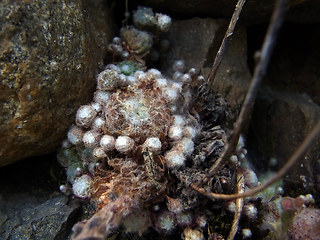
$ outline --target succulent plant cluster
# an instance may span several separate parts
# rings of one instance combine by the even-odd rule
[[[159,34],[168,30],[172,20],[166,14],[154,14],[151,8],[140,7],[133,15],[133,25],[123,27],[120,32],[120,37],[114,37],[108,48],[111,61],[96,78],[97,85],[92,102],[82,106],[77,110],[74,123],[70,128],[58,154],[59,161],[65,167],[68,183],[60,187],[61,192],[72,193],[76,197],[90,201],[97,209],[96,213],[88,220],[80,222],[74,226],[72,239],[104,239],[121,225],[128,232],[136,232],[141,235],[150,227],[163,236],[175,234],[184,239],[201,240],[207,238],[217,239],[221,236],[215,231],[226,233],[231,228],[222,222],[221,215],[233,215],[237,210],[236,201],[219,201],[208,204],[208,201],[186,185],[201,182],[206,178],[205,172],[219,156],[225,144],[226,134],[220,124],[227,114],[225,101],[217,95],[203,96],[201,91],[205,78],[194,68],[187,68],[182,60],[176,60],[172,67],[172,76],[166,76],[154,68],[147,69],[145,55],[159,54],[153,48],[154,42],[159,40]],[[247,151],[245,147],[241,137],[237,149],[228,162],[208,183],[207,191],[230,193],[236,189],[236,172],[241,172],[244,178],[245,188],[252,188],[260,184],[257,176],[248,160]],[[260,229],[273,230],[268,224],[277,222],[269,212],[262,216],[269,199],[282,194],[283,189],[279,185],[268,192],[263,192],[259,196],[246,199],[242,210],[243,219],[241,232],[243,239],[251,238],[255,233],[252,228],[258,220],[263,222]],[[283,204],[277,203],[277,211],[281,214],[282,209],[297,201],[284,197]],[[167,48],[168,42],[163,40],[162,49]],[[295,227],[291,227],[292,234],[296,231]],[[302,224],[297,220],[297,226]]]
[[[191,99],[190,84],[197,76],[192,68],[188,73],[184,73],[184,62],[178,61],[173,67],[178,70],[174,73],[175,79],[163,77],[161,72],[155,69],[133,71],[128,77],[121,71],[121,67],[127,69],[132,66],[110,64],[97,76],[97,89],[94,95],[94,100],[89,104],[81,106],[77,111],[75,123],[68,132],[65,144],[72,147],[68,150],[79,149],[80,153],[84,152],[79,161],[68,163],[62,161],[68,172],[76,171],[67,177],[73,185],[74,193],[78,193],[77,186],[79,181],[89,183],[89,175],[93,176],[96,173],[94,169],[104,163],[106,159],[119,158],[127,158],[134,159],[147,150],[156,158],[160,153],[164,158],[163,164],[172,169],[184,166],[187,158],[194,152],[194,141],[199,134],[200,128],[199,122],[181,107],[187,104]],[[90,196],[82,192],[77,197]],[[77,175],[82,175],[81,178],[72,179]]]
[[[172,67],[174,74],[170,77],[165,76],[155,68],[147,69],[141,56],[150,50],[153,40],[153,35],[167,30],[171,19],[165,15],[159,14],[153,15],[149,8],[139,8],[134,15],[134,22],[136,26],[124,27],[121,31],[121,37],[115,37],[109,45],[110,55],[119,60],[107,65],[97,77],[97,86],[92,102],[80,107],[76,113],[75,122],[70,128],[58,156],[60,163],[66,168],[67,178],[71,187],[62,184],[61,190],[67,192],[71,190],[75,197],[88,199],[100,209],[89,221],[96,221],[99,212],[108,211],[104,216],[112,214],[119,220],[112,223],[106,219],[99,221],[99,226],[104,224],[108,226],[112,225],[119,226],[122,222],[127,230],[141,232],[149,226],[164,234],[169,234],[178,226],[183,229],[190,228],[185,235],[195,232],[190,227],[205,227],[207,218],[202,214],[193,214],[193,211],[185,211],[189,206],[183,206],[181,200],[172,198],[167,207],[161,205],[166,199],[167,186],[169,179],[168,170],[184,169],[187,163],[193,161],[191,157],[195,149],[195,143],[200,136],[201,126],[199,116],[190,114],[190,107],[193,102],[193,94],[192,83],[197,81],[201,82],[205,79],[193,68],[187,69],[183,61],[177,60]],[[89,230],[83,231],[86,225],[77,224],[74,235],[76,240],[80,227],[81,233],[88,234]],[[132,226],[133,222],[128,221],[133,216],[141,221],[141,225]],[[136,210],[141,210],[144,214],[136,214]],[[181,206],[177,208],[174,203],[180,202]],[[186,192],[181,195],[195,195]],[[107,229],[103,236],[109,235]],[[118,208],[113,213],[110,209]]]

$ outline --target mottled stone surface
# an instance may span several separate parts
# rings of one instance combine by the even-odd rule
[[[23,161],[0,168],[0,239],[5,240],[26,240],[30,239],[39,240],[48,239],[66,240],[74,223],[78,221],[78,216],[80,213],[80,202],[74,199],[70,199],[61,193],[59,193],[59,185],[62,178],[60,166],[59,167],[54,155],[47,155]]]
[[[216,18],[223,17],[231,17],[233,13],[237,1],[231,0],[187,0],[183,1],[177,0],[135,0],[140,4],[154,7],[164,12],[169,11],[176,14],[192,16],[203,16]],[[249,24],[254,24],[264,22],[269,20],[276,0],[263,1],[251,0],[247,0],[241,14],[241,20]],[[310,0],[306,1],[297,0],[295,1],[291,1],[290,6],[290,10],[288,14],[288,20],[298,22],[307,22],[320,21],[320,17],[319,13],[320,9],[319,0]]]
[[[187,68],[194,67],[201,71],[205,78],[207,78],[220,45],[228,24],[228,20],[216,20],[208,18],[204,19],[198,18],[194,18],[187,20],[175,20],[166,36],[170,42],[170,49],[162,60],[162,69],[165,70],[171,69],[172,64],[176,60],[182,59],[186,62]],[[247,64],[246,30],[244,26],[239,25],[236,30],[229,44],[214,81],[213,88],[213,92],[218,93],[225,97],[231,107],[232,112],[236,114],[239,110],[241,104],[246,94],[248,85],[251,78]]]
[[[312,208],[307,208],[302,210],[294,216],[292,223],[288,231],[288,239],[291,240],[303,240],[301,239],[310,240],[316,240],[320,239],[320,209]]]
[[[95,82],[95,76],[102,67],[107,43],[111,36],[112,24],[108,10],[103,1],[79,1],[73,0],[43,1],[37,0],[32,2],[26,1],[0,1],[0,8],[0,142],[0,167],[26,157],[50,152],[56,149],[63,138],[67,129],[73,120],[76,109],[83,103],[92,98]]]

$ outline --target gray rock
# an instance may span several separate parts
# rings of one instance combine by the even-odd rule
[[[7,240],[40,239],[38,240],[49,239],[58,239],[62,240],[67,239],[71,231],[72,226],[77,220],[80,210],[80,206],[79,201],[73,199],[69,201],[68,197],[58,192],[57,180],[59,182],[59,168],[55,159],[44,156],[37,159],[29,159],[29,161],[23,161],[0,169],[0,239]],[[46,161],[42,160],[46,157]]]
[[[226,17],[230,18],[232,15],[237,1],[229,0],[187,0],[183,1],[177,0],[143,0],[138,3],[156,8],[160,11],[168,11],[189,16],[203,16],[217,18]],[[247,0],[240,17],[242,21],[244,21],[249,24],[255,24],[268,21],[270,18],[276,0],[266,1]],[[288,14],[288,20],[298,22],[309,22],[320,21],[319,14],[320,6],[318,0],[311,0],[307,1],[291,1],[290,6],[290,10]]]
[[[68,204],[68,198],[65,196],[59,196],[48,200],[42,204],[31,208],[25,208],[20,211],[16,216],[8,216],[7,222],[2,225],[5,230],[6,234],[2,235],[3,239],[15,239],[19,240],[28,239],[66,239],[69,233],[66,230],[66,225],[70,225],[70,220],[77,211],[76,211],[80,206],[74,201]],[[3,215],[6,214],[2,212]]]
[[[68,1],[60,0],[52,2],[36,0],[29,4],[24,2],[16,1],[0,1],[0,8],[0,134],[0,166],[6,165],[25,157],[47,153],[56,149],[59,145],[74,118],[74,113],[81,104],[92,98],[95,82],[95,76],[102,67],[108,41],[111,35],[113,25],[104,2],[100,1],[78,1],[74,0]]]
[[[269,158],[277,158],[277,170],[281,167],[293,153],[320,118],[320,107],[313,102],[311,98],[305,95],[273,91],[264,87],[261,93],[256,100],[255,107],[251,123],[250,136],[250,140],[258,151]],[[299,192],[298,186],[305,190],[311,190],[314,186],[314,174],[313,169],[319,157],[320,141],[319,138],[307,152],[305,156],[292,168],[285,178],[288,183],[288,191],[295,191]],[[265,171],[269,166],[268,161],[262,163],[259,159],[259,162],[255,162]],[[291,188],[293,183],[295,187]]]
[[[320,109],[319,105],[320,101],[320,83],[319,79],[320,75],[319,67],[320,51],[319,45],[320,37],[319,31],[317,31],[317,24],[294,24],[290,23],[283,26],[277,45],[271,59],[266,76],[264,78],[264,87],[260,89],[253,114],[250,131],[251,141],[256,149],[257,147],[261,155],[265,155],[268,160],[271,156],[279,160],[276,169],[283,165],[303,140],[308,133],[320,118]],[[320,153],[320,145],[319,140],[314,142],[305,157],[290,171],[286,182],[289,190],[297,190],[298,186],[305,190],[311,191],[313,186],[316,172],[314,169]],[[268,165],[268,161],[260,161],[261,168],[265,170]],[[250,38],[255,39],[255,34],[252,34]],[[297,184],[293,189],[291,183]]]
[[[320,83],[319,79],[320,75],[319,61],[320,57],[320,48],[319,44],[320,40],[319,24],[297,24],[289,23],[284,25],[281,31],[280,37],[277,42],[277,46],[273,54],[267,74],[264,81],[273,89],[277,91],[282,91],[300,94],[308,94],[316,104],[320,104]]]
[[[192,18],[187,20],[174,20],[168,33],[163,36],[169,40],[170,46],[169,50],[161,60],[162,64],[161,69],[169,74],[173,74],[172,66],[175,60],[184,60],[187,68],[194,67],[202,70],[209,67],[213,60],[211,59],[217,50],[218,45],[222,38],[223,29],[226,29],[227,21],[223,20],[215,20],[208,18],[204,19],[198,18]]]

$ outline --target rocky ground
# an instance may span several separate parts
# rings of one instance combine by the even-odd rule
[[[59,184],[63,178],[63,173],[61,168],[56,162],[55,154],[51,154],[31,159],[27,159],[13,165],[7,166],[0,169],[1,186],[0,195],[0,239],[67,239],[73,225],[80,213],[80,204],[78,200],[70,199],[59,191]]]

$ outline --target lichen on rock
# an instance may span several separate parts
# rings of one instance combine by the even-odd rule
[[[29,156],[44,154],[55,150],[58,146],[72,120],[74,111],[78,108],[80,104],[86,101],[91,97],[94,90],[94,76],[101,69],[106,48],[113,28],[107,7],[102,1],[68,1],[60,0],[53,2],[33,1],[32,3],[1,1],[0,6],[0,94],[1,98],[0,103],[0,142],[2,146],[0,150],[0,166],[6,165]]]

